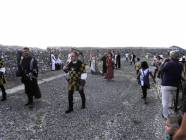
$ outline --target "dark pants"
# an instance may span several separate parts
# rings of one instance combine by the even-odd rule
[[[25,88],[25,92],[28,98],[28,103],[33,103],[33,98],[34,94],[32,92],[32,83],[28,80],[27,79],[24,83]]]
[[[107,67],[105,63],[103,66],[102,72],[103,72],[104,75],[107,71]]]
[[[70,110],[73,109],[73,95],[74,91],[72,90],[70,91],[68,91],[68,95],[69,107]],[[83,89],[79,90],[79,91],[82,101],[82,107],[85,107],[85,103],[86,101],[84,91],[84,89]]]
[[[135,64],[135,59],[134,60],[133,58],[132,63]]]
[[[22,81],[24,84],[25,88],[25,92],[27,95],[28,99],[28,103],[33,103],[33,97],[35,96],[37,98],[41,98],[41,95],[39,87],[37,81],[38,80],[33,78],[31,81],[29,78],[25,77],[22,79]]]
[[[146,99],[147,95],[147,88],[148,90],[147,86],[141,86],[143,95],[143,98]]]
[[[6,94],[5,90],[4,85],[0,85],[0,87],[2,91],[2,97],[3,99],[6,98]]]
[[[117,60],[116,63],[116,68],[120,68],[121,67],[121,63],[120,60]]]

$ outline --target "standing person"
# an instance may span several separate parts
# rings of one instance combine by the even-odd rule
[[[22,70],[20,63],[22,55],[22,50],[18,50],[16,54],[17,62],[17,66],[16,77],[20,77],[22,73],[21,74]]]
[[[56,70],[60,70],[62,67],[62,61],[59,56],[58,56],[56,60],[55,66],[56,68]]]
[[[135,65],[136,74],[138,75],[139,71],[141,67],[140,58],[137,58],[137,61]]]
[[[74,52],[73,48],[70,48],[67,58],[66,65],[68,65],[71,61],[71,56],[72,52]],[[65,75],[66,80],[68,81],[69,79],[69,72],[66,72]]]
[[[113,67],[117,69],[117,58],[118,54],[116,52],[114,55],[114,66],[116,67]]]
[[[85,96],[84,91],[85,80],[82,80],[81,78],[81,74],[85,72],[85,66],[79,59],[78,61],[78,56],[77,52],[72,52],[71,55],[71,62],[69,63],[65,66],[64,65],[64,70],[66,73],[69,72],[68,87],[68,98],[69,104],[68,108],[65,113],[69,113],[73,111],[73,95],[74,91],[79,91],[82,101],[82,107],[80,108],[85,109],[86,106],[85,105],[86,100]]]
[[[96,59],[95,55],[92,55],[91,60],[91,67],[90,65],[91,72],[92,74],[96,74]]]
[[[51,65],[51,70],[54,71],[56,70],[56,59],[54,54],[51,54],[51,63],[52,67]]]
[[[93,55],[91,59],[91,67],[90,67],[92,75],[93,74],[98,74],[99,73],[97,64],[96,55]]]
[[[170,59],[167,63],[167,60],[165,59],[160,69],[162,80],[161,84],[162,102],[163,110],[162,117],[166,119],[170,113],[169,112],[168,108],[171,100],[176,94],[179,85],[180,85],[182,77],[182,72],[183,68],[181,64],[178,62],[179,58],[179,52],[177,51],[171,51],[170,54]]]
[[[183,67],[183,75],[185,78],[186,74],[186,62],[185,57],[182,57],[182,59],[181,63]]]
[[[101,59],[103,65],[102,66],[102,74],[105,75],[107,71],[107,67],[106,62],[107,58],[107,54],[105,53],[103,57]]]
[[[3,60],[0,58],[0,86],[2,93],[2,97],[1,101],[5,101],[7,99],[7,95],[4,85],[6,83],[4,75],[5,73],[5,68]]]
[[[134,65],[135,63],[136,55],[132,52],[131,57],[131,66],[133,62]]]
[[[156,67],[154,71],[154,78],[156,78],[158,76],[159,79],[159,75],[156,74],[159,74],[159,70],[162,63],[162,59],[159,55],[156,57],[156,61],[154,63],[155,68]]]
[[[130,59],[129,56],[129,53],[127,53],[126,52],[125,57],[127,63]]]
[[[129,63],[132,64],[132,55],[133,54],[129,53]]]
[[[142,61],[144,62],[141,62],[141,68],[139,72],[138,76],[140,80],[140,83],[142,91],[143,94],[142,99],[144,99],[144,103],[147,104],[146,98],[147,96],[147,89],[148,89],[150,88],[149,75],[151,76],[154,82],[155,82],[154,78],[151,71],[150,72],[148,64],[146,61]]]
[[[25,105],[30,107],[31,109],[33,106],[33,98],[35,95],[35,98],[41,98],[40,88],[39,90],[39,88],[37,79],[38,75],[38,71],[37,60],[32,56],[30,51],[29,48],[25,47],[24,49],[23,47],[23,55],[22,59],[20,63],[21,63],[22,72],[22,76],[21,80],[25,87],[25,92],[27,95],[28,101]]]
[[[116,68],[120,69],[121,65],[121,57],[119,52],[117,53],[116,62]]]
[[[107,72],[105,76],[105,79],[110,80],[113,78],[114,74],[113,75],[114,71],[113,73],[113,66],[114,68],[112,58],[112,53],[110,52],[109,51],[108,56],[106,62],[107,68]]]

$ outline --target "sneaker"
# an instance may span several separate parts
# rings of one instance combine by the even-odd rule
[[[73,109],[69,109],[64,112],[67,114],[73,112]]]

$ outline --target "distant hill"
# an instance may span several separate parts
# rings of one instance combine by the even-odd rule
[[[179,50],[183,56],[184,55],[186,54],[186,50],[180,47],[176,46],[172,46],[168,49],[173,50]]]
[[[0,47],[1,51],[6,51],[15,50],[19,50],[24,48],[26,46],[15,46],[1,45],[0,43]],[[42,49],[37,47],[28,47],[32,50],[44,50],[46,49]]]
[[[186,51],[186,50],[180,47],[176,46],[172,46],[168,49],[174,50],[185,51]]]
[[[14,50],[21,49],[23,47],[17,46],[13,46],[1,45],[0,43],[0,49],[4,51],[7,50]]]

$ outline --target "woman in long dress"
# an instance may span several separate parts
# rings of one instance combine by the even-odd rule
[[[113,77],[113,66],[112,55],[109,51],[106,62],[107,66],[107,72],[104,78],[108,80],[111,80]]]
[[[92,74],[96,74],[96,58],[97,57],[93,56],[91,58],[91,67],[90,65],[91,72]]]

